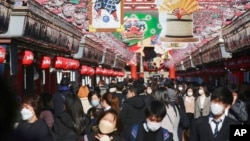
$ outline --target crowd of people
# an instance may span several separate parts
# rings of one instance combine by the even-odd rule
[[[102,79],[93,87],[89,87],[85,84],[80,86],[71,82],[67,77],[63,77],[58,90],[55,94],[45,92],[41,94],[29,93],[23,95],[19,101],[15,99],[8,87],[3,86],[1,93],[10,96],[14,102],[10,107],[14,107],[7,123],[7,117],[1,117],[1,125],[8,125],[6,134],[2,139],[7,141],[224,141],[229,140],[229,126],[235,124],[249,124],[250,99],[250,84],[245,83],[239,86],[235,84],[228,84],[227,86],[210,89],[206,84],[196,84],[189,82],[179,81],[167,79],[157,80],[152,79],[146,82],[141,78],[136,80],[132,79],[125,79],[121,83],[114,79],[108,85]],[[3,101],[2,108],[6,108],[6,102]]]

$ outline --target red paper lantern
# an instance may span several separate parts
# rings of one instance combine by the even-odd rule
[[[95,74],[95,70],[93,68],[89,67],[89,75],[92,76]]]
[[[23,65],[31,65],[33,63],[34,57],[33,53],[31,51],[25,50],[27,51],[23,51],[18,54],[19,63],[21,63]]]
[[[105,76],[107,76],[107,72],[108,70],[104,68],[102,71],[102,74]]]
[[[82,66],[80,73],[80,74],[84,75],[88,73],[88,66]]]
[[[6,53],[6,49],[4,47],[0,46],[0,63],[3,63],[5,59]]]
[[[102,68],[98,67],[96,69],[96,74],[98,75],[102,75]]]
[[[51,63],[51,58],[47,56],[44,56],[40,58],[39,67],[42,69],[48,69],[50,67]]]
[[[65,67],[66,62],[66,58],[60,57],[56,57],[54,67],[57,69],[64,69]]]
[[[71,69],[74,69],[75,70],[79,68],[80,64],[78,60],[72,60],[71,65]]]

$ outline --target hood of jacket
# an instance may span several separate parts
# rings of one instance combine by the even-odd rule
[[[131,106],[136,109],[143,109],[145,107],[145,103],[143,99],[144,98],[142,98],[139,96],[136,96],[129,98],[124,101],[124,102],[129,104]]]

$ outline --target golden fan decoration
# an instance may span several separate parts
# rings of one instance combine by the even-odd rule
[[[199,9],[198,2],[198,0],[162,0],[164,1],[160,4],[159,5],[159,9],[158,7],[159,12],[167,12],[169,14],[176,15],[178,19],[182,19],[180,18],[184,15],[188,15],[191,14]]]

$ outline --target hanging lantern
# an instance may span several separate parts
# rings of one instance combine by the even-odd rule
[[[88,73],[88,66],[83,65],[81,69],[80,74],[84,75]]]
[[[107,76],[107,71],[108,71],[105,67],[102,71],[102,74],[105,76]]]
[[[25,50],[27,51],[23,51],[18,54],[18,59],[20,64],[25,65],[31,65],[33,63],[34,57],[33,53],[31,51]]]
[[[39,63],[39,67],[42,69],[46,69],[50,68],[51,62],[51,58],[47,56],[42,56],[40,59]]]
[[[61,57],[57,57],[56,56],[55,61],[54,67],[57,69],[63,69],[65,66],[66,62],[66,58]]]
[[[78,60],[72,60],[71,64],[71,68],[74,70],[77,70],[79,68],[80,64]]]
[[[93,68],[89,67],[89,75],[92,76],[95,74],[95,70]]]
[[[96,67],[96,74],[98,75],[102,75],[102,68],[100,67]]]
[[[6,49],[4,47],[0,46],[0,63],[4,63],[6,55]]]

